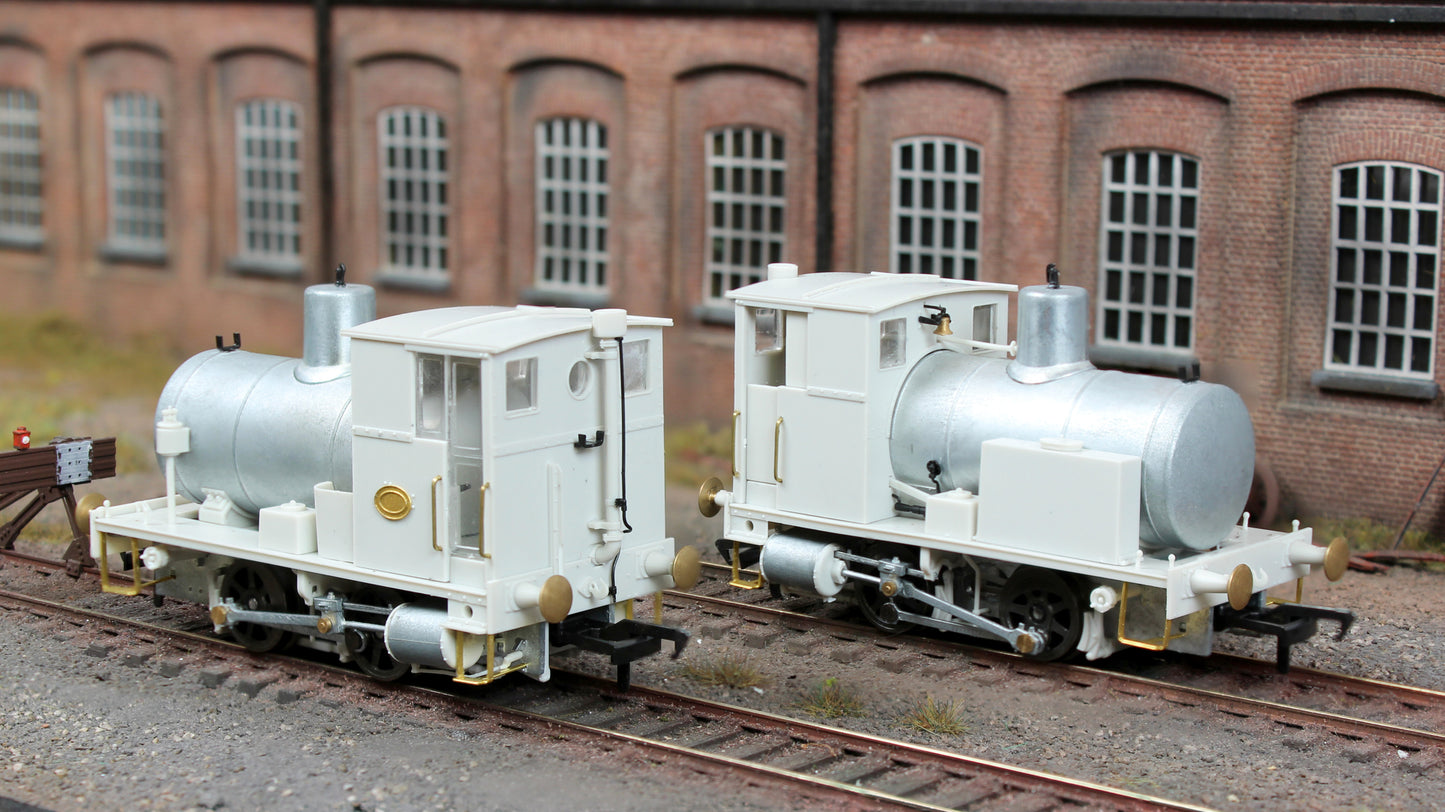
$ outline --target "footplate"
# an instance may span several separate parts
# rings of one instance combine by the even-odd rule
[[[1253,605],[1238,611],[1232,609],[1226,604],[1217,608],[1215,619],[1216,632],[1236,628],[1277,637],[1277,670],[1281,673],[1288,673],[1290,661],[1290,650],[1293,645],[1308,639],[1318,633],[1318,620],[1336,621],[1340,627],[1335,639],[1342,639],[1353,624],[1354,614],[1349,610],[1290,603],[1281,603],[1258,607]]]

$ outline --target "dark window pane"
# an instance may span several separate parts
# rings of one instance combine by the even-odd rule
[[[1410,254],[1403,252],[1391,252],[1389,256],[1389,285],[1395,287],[1409,287],[1409,264]]]
[[[1122,298],[1122,275],[1120,271],[1116,270],[1111,270],[1106,273],[1105,288],[1105,300],[1111,302],[1119,302]]]
[[[1364,211],[1364,237],[1365,241],[1380,242],[1384,240],[1384,210],[1378,207],[1366,207]]]
[[[1149,195],[1146,193],[1134,193],[1132,196],[1132,203],[1133,209],[1131,213],[1131,219],[1134,224],[1139,225],[1148,225],[1148,207]]]
[[[1192,308],[1193,289],[1193,281],[1192,277],[1182,276],[1177,278],[1176,283],[1176,307],[1183,309],[1188,309]]]
[[[1379,285],[1381,281],[1381,274],[1382,252],[1374,250],[1367,250],[1363,252],[1364,264],[1361,282],[1368,285]]]
[[[1357,209],[1353,207],[1339,207],[1338,213],[1337,238],[1347,240],[1353,240],[1357,238]]]
[[[1145,283],[1146,275],[1142,272],[1130,272],[1128,278],[1128,301],[1132,304],[1143,304],[1145,300]]]
[[[1359,170],[1355,168],[1345,169],[1340,171],[1340,197],[1345,198],[1356,198],[1359,196],[1358,189],[1358,178]]]
[[[1418,296],[1414,297],[1414,307],[1412,329],[1418,330],[1431,331],[1432,327],[1434,311],[1434,299],[1430,296]]]
[[[1115,340],[1119,339],[1120,321],[1120,316],[1119,311],[1112,309],[1104,311],[1104,327],[1103,334],[1106,339]]]
[[[1406,323],[1407,296],[1399,293],[1393,293],[1386,296],[1386,326],[1394,328],[1403,328]]]
[[[1384,368],[1398,370],[1402,370],[1404,366],[1403,360],[1404,338],[1398,335],[1386,335],[1384,345],[1385,355],[1383,364]]]
[[[1360,293],[1360,312],[1359,321],[1360,325],[1380,326],[1380,295],[1377,291],[1363,290]]]
[[[1167,344],[1167,317],[1161,313],[1156,313],[1151,315],[1150,320],[1150,334],[1149,343],[1162,346]]]
[[[1384,167],[1376,165],[1365,168],[1365,198],[1372,200],[1383,200],[1385,196],[1385,174]]]
[[[1337,289],[1335,299],[1334,320],[1343,323],[1355,323],[1354,307],[1355,298],[1353,289]]]
[[[1425,373],[1429,372],[1431,356],[1431,342],[1424,338],[1416,337],[1411,339],[1411,361],[1410,368],[1412,372]]]
[[[1352,360],[1351,352],[1352,348],[1352,333],[1344,330],[1337,330],[1332,333],[1331,350],[1331,359],[1333,363],[1342,364],[1350,364]]]

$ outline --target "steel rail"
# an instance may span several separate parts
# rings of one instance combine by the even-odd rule
[[[614,695],[650,708],[662,704],[677,712],[731,718],[740,729],[747,730],[768,726],[785,736],[803,735],[879,754],[891,765],[898,756],[910,756],[953,771],[980,774],[998,781],[1009,791],[1048,792],[1064,801],[1120,810],[1175,810],[1201,812],[1206,807],[1154,797],[1035,770],[988,761],[945,751],[664,691],[634,686],[629,694]],[[520,720],[558,725],[570,730],[625,742],[809,788],[812,792],[855,801],[860,800],[931,812],[957,809],[764,763],[501,704],[460,692],[410,684],[377,683],[347,668],[271,652],[263,659],[296,668],[313,670],[395,692],[413,692],[485,709]],[[98,622],[127,627],[236,654],[246,652],[239,644],[204,634],[181,630],[0,588],[0,599],[29,605]],[[566,678],[579,683],[593,683],[599,695],[605,695],[611,684],[590,676],[568,674]]]
[[[1445,733],[1364,719],[1357,717],[1186,685],[1077,664],[1034,661],[1015,653],[998,651],[949,640],[909,638],[908,645],[952,653],[967,651],[971,657],[990,659],[996,662],[1047,668],[1071,680],[1088,679],[1090,685],[1105,683],[1138,695],[1151,695],[1181,706],[1209,705],[1224,713],[1267,718],[1277,723],[1303,727],[1318,726],[1340,736],[1378,739],[1398,748],[1413,750],[1445,746]],[[1445,709],[1445,692],[1299,668],[1299,678],[1327,690],[1389,698],[1413,710],[1421,708]],[[842,630],[859,635],[880,634],[871,627],[718,597],[669,590],[663,593],[666,598],[690,601],[725,609],[734,614],[748,612],[815,627]],[[1252,663],[1273,672],[1273,665],[1247,658],[1212,655],[1233,663]],[[1294,669],[1284,678],[1294,678]]]
[[[1021,790],[1034,790],[1041,786],[1068,801],[1092,805],[1107,803],[1118,809],[1149,809],[1202,810],[1206,807],[1160,798],[1037,770],[986,760],[936,748],[797,719],[739,706],[711,701],[654,688],[633,686],[625,698],[656,704],[665,703],[684,713],[713,714],[724,713],[740,717],[745,723],[768,722],[785,735],[801,735],[831,740],[859,749],[882,749],[887,753],[905,755],[946,767],[980,773],[1005,783],[1017,782]],[[878,799],[928,810],[952,810],[958,807],[937,805],[885,793],[872,792]],[[848,788],[853,786],[819,778],[818,780]],[[587,681],[600,682],[596,677],[585,677]]]

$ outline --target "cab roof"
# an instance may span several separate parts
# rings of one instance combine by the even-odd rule
[[[727,297],[745,306],[770,307],[797,311],[830,310],[864,313],[879,313],[900,305],[941,295],[970,291],[1014,293],[1016,285],[947,279],[929,275],[914,274],[825,272],[802,274],[793,278],[765,280],[727,293]]]
[[[475,306],[466,306],[425,310],[385,317],[344,330],[342,335],[357,339],[397,343],[448,351],[488,355],[501,353],[553,337],[592,330],[592,311],[582,308]],[[627,327],[664,327],[673,324],[670,319],[627,315]]]

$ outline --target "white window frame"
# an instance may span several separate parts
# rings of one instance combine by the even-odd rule
[[[237,208],[237,257],[246,264],[299,273],[301,269],[301,240],[302,172],[300,106],[284,99],[258,98],[236,105],[235,133]]]
[[[1193,351],[1195,344],[1201,175],[1203,163],[1195,156],[1158,149],[1129,149],[1107,153],[1102,160],[1099,247],[1099,287],[1096,340],[1099,344],[1160,350]],[[1112,170],[1122,161],[1122,179]],[[1140,170],[1140,160],[1148,163]]]
[[[1330,291],[1324,365],[1328,369],[1418,379],[1433,379],[1442,204],[1442,172],[1425,166],[1394,161],[1361,161],[1333,167],[1332,177]]]
[[[167,249],[166,232],[165,121],[160,100],[153,94],[134,91],[123,91],[108,96],[105,105],[105,128],[107,148],[107,177],[109,193],[108,224],[108,245],[123,251],[163,254]]]
[[[381,276],[388,281],[418,284],[429,287],[444,287],[449,284],[450,182],[450,160],[446,118],[434,109],[412,106],[386,108],[378,114],[379,178],[378,196],[381,220]]]
[[[605,292],[610,264],[608,245],[610,234],[608,210],[610,202],[609,157],[606,126],[596,120],[572,117],[540,119],[535,125],[536,181],[535,283],[540,289],[588,292]]]
[[[786,245],[786,165],[783,134],[765,128],[749,126],[727,126],[709,130],[705,135],[706,207],[704,307],[732,309],[724,296],[728,291],[763,280],[768,263],[783,261]]]
[[[29,243],[43,240],[43,195],[39,106],[37,95],[23,87],[0,86],[0,240]]]
[[[923,273],[958,279],[976,280],[979,274],[982,182],[982,149],[978,145],[953,137],[919,136],[898,139],[893,142],[890,223],[889,271],[896,273]]]

